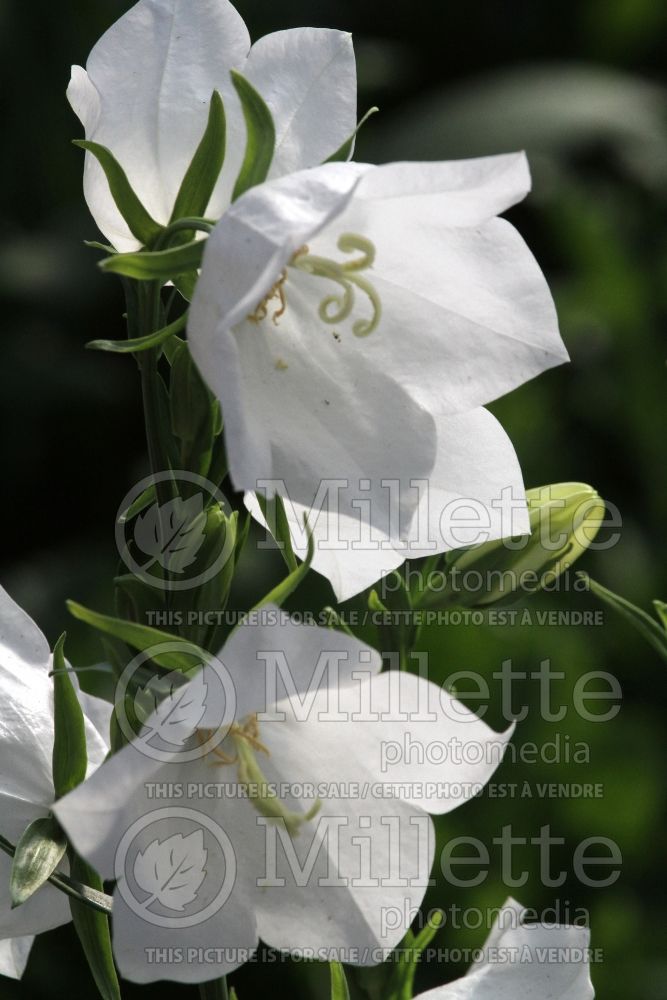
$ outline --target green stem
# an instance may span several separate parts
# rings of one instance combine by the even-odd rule
[[[218,979],[199,984],[199,992],[201,1000],[229,1000],[229,996],[227,987],[226,978],[224,976]]]

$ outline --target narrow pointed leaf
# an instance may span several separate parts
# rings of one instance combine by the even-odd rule
[[[92,908],[74,897],[70,897],[70,908],[75,929],[84,952],[93,977],[103,1000],[120,1000],[121,996],[119,984],[113,960],[109,921],[108,915]],[[103,893],[103,884],[98,874],[70,848],[69,854],[70,870],[73,878],[89,887],[95,892]]]
[[[66,837],[54,817],[41,817],[31,823],[21,837],[16,846],[10,877],[10,894],[12,908],[19,906],[32,896],[51,876],[65,853],[67,845]]]
[[[96,157],[106,176],[110,191],[118,209],[133,235],[144,245],[150,245],[159,234],[163,227],[152,218],[133,190],[123,169],[109,149],[102,145],[88,140],[75,140],[73,144],[87,151]]]
[[[65,634],[63,634],[55,645],[53,656],[54,709],[53,779],[56,799],[63,797],[85,779],[87,767],[87,752],[84,717],[63,653]]]
[[[350,160],[354,152],[358,133],[367,120],[380,110],[376,107],[372,107],[364,115],[351,135],[325,162],[346,162]]]
[[[331,990],[331,1000],[350,1000],[350,995],[343,967],[339,962],[330,962]]]
[[[118,353],[131,353],[146,350],[161,344],[184,329],[187,321],[187,314],[183,314],[167,326],[153,333],[137,338],[116,341],[103,339],[87,342],[86,348]]]
[[[164,250],[117,254],[100,261],[99,265],[102,270],[141,280],[159,280],[166,281],[200,268],[206,240],[194,240],[182,245]]]
[[[422,952],[426,949],[443,923],[443,917],[441,911],[436,911],[416,936],[410,929],[406,934],[397,953],[397,961],[393,968],[392,986],[388,1000],[411,1000],[414,992],[414,981],[417,968],[420,962]]]
[[[653,646],[663,658],[667,660],[667,632],[647,613],[630,602],[594,581],[584,573],[578,573],[579,577],[586,581],[588,588],[604,603],[611,607],[633,624],[647,642]]]
[[[659,600],[654,600],[653,604],[657,614],[664,628],[667,630],[667,604]]]
[[[265,181],[268,175],[275,149],[276,136],[273,118],[269,109],[263,99],[250,83],[239,73],[232,71],[231,75],[232,81],[241,102],[247,133],[245,156],[233,190],[232,200],[235,200],[252,187]]]
[[[275,587],[259,602],[254,606],[252,610],[257,610],[266,604],[271,603],[280,607],[284,602],[292,593],[306,576],[310,568],[314,554],[314,541],[312,533],[308,531],[308,548],[305,560],[283,580]]]
[[[277,494],[269,498],[258,492],[256,497],[265,520],[278,545],[280,551],[290,571],[296,570],[297,560],[293,550],[289,526],[282,498]]]
[[[161,644],[179,642],[179,649],[169,652],[163,652],[151,655],[151,659],[159,666],[169,670],[177,670],[187,674],[201,667],[209,658],[209,654],[193,643],[157,629],[98,613],[72,601],[67,601],[67,607],[71,614],[76,618],[104,633],[123,641],[136,650],[143,652]]]
[[[209,108],[208,122],[204,134],[185,175],[174,204],[171,221],[186,217],[204,215],[224,163],[226,139],[226,126],[224,106],[221,96],[217,91],[213,91]]]

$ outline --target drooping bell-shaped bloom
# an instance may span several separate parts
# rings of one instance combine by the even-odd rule
[[[85,69],[74,65],[68,92],[69,101],[84,126],[86,139],[108,147],[125,171],[134,190],[155,221],[168,223],[180,185],[205,128],[212,91],[217,90],[223,98],[227,122],[225,165],[208,207],[208,216],[217,220],[228,205],[245,147],[245,127],[239,101],[230,79],[230,70],[239,71],[258,91],[274,116],[276,145],[269,177],[276,177],[323,162],[348,139],[356,127],[356,70],[351,38],[346,32],[301,27],[267,35],[252,45],[243,19],[228,0],[139,0],[93,47]],[[120,252],[139,248],[118,210],[101,167],[89,152],[85,156],[84,195],[99,228]]]
[[[589,970],[589,953],[590,931],[585,927],[522,922],[523,906],[509,898],[500,911],[479,960],[474,963],[465,976],[453,982],[420,994],[416,1000],[592,1000],[594,993]]]
[[[480,791],[495,770],[512,730],[497,735],[448,693],[422,677],[396,671],[379,673],[380,655],[352,637],[312,625],[294,625],[276,608],[266,607],[258,619],[238,626],[215,661],[160,703],[137,736],[94,775],[57,804],[55,812],[77,848],[104,876],[118,880],[114,900],[114,951],[121,974],[137,982],[168,978],[191,983],[216,977],[249,960],[260,938],[275,948],[336,956],[357,965],[381,962],[403,934],[428,885],[434,848],[431,813],[447,813]],[[401,920],[386,920],[389,907],[403,915]]]
[[[455,162],[393,164],[377,167],[353,163],[331,163],[261,185],[247,192],[225,213],[208,240],[188,324],[189,346],[203,376],[222,404],[231,477],[236,489],[255,490],[268,480],[292,502],[312,509],[322,483],[346,483],[337,493],[338,515],[356,518],[360,503],[368,504],[371,524],[390,539],[406,539],[420,500],[414,481],[431,479],[432,490],[474,490],[476,472],[462,477],[456,462],[456,441],[464,442],[471,471],[482,457],[491,482],[517,483],[514,451],[501,442],[495,464],[492,456],[502,432],[493,421],[471,412],[567,358],[548,285],[517,230],[496,215],[523,198],[531,185],[525,156],[518,154]]]
[[[47,816],[53,804],[52,757],[54,738],[53,703],[52,657],[46,639],[31,618],[0,587],[0,835],[15,845],[29,824],[38,818]],[[0,974],[20,978],[25,967],[34,936],[71,920],[68,898],[47,883],[26,901],[12,910],[9,891],[11,858],[0,852]],[[90,773],[103,761],[108,751],[108,728],[111,706],[101,700],[78,692],[84,714]]]

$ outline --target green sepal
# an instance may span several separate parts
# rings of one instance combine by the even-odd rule
[[[111,194],[118,209],[133,235],[145,246],[149,246],[164,228],[152,218],[133,190],[123,169],[109,149],[102,145],[88,140],[74,140],[74,145],[87,151],[94,155],[105,173]]]
[[[38,818],[29,825],[22,835],[16,846],[10,877],[10,895],[12,908],[19,906],[32,896],[49,878],[55,870],[67,849],[67,840],[56,819],[50,816]]]
[[[334,961],[329,963],[331,980],[331,1000],[350,1000],[350,995],[344,970],[342,964],[338,962]]]
[[[159,666],[169,670],[176,670],[188,674],[199,669],[209,659],[209,655],[196,644],[151,627],[127,621],[93,611],[71,600],[66,603],[72,616],[100,631],[124,642],[139,652],[149,651],[160,644],[178,642],[180,649],[169,652],[163,652],[151,655],[151,659]],[[197,661],[194,665],[193,658]]]
[[[297,567],[297,560],[293,550],[291,535],[282,497],[277,494],[268,498],[257,491],[256,497],[264,518],[267,523],[290,572],[294,571]]]
[[[355,129],[347,140],[329,157],[324,162],[328,163],[333,162],[346,162],[350,160],[354,152],[357,136],[359,131],[369,118],[379,111],[379,108],[374,106],[368,110],[359,122]]]
[[[224,105],[220,94],[214,90],[210,101],[207,125],[202,138],[186,172],[177,195],[170,221],[191,216],[203,216],[205,212],[218,179],[225,159],[226,135],[226,125]]]
[[[578,577],[584,581],[590,591],[602,601],[628,620],[637,630],[652,647],[667,661],[667,631],[647,613],[619,595],[614,593],[593,580],[585,572],[578,572]],[[664,621],[664,611],[656,607],[662,621]],[[654,606],[660,605],[664,609],[662,602],[654,602]]]
[[[170,324],[155,332],[141,337],[116,341],[103,339],[91,341],[86,344],[86,348],[118,353],[131,353],[143,351],[161,345],[170,338],[184,329],[187,321],[187,314],[185,313]]]
[[[122,253],[111,256],[99,262],[99,267],[105,272],[118,274],[143,281],[154,280],[166,281],[196,270],[200,267],[206,240],[200,239],[191,241],[182,245],[162,250]]]
[[[423,928],[416,934],[409,930],[398,947],[396,954],[396,960],[393,964],[387,1000],[411,1000],[414,990],[415,974],[420,962],[421,954],[429,945],[444,923],[444,917],[440,910],[436,910]]]
[[[310,568],[314,554],[314,540],[312,532],[308,529],[308,550],[304,561],[274,588],[259,602],[251,610],[256,611],[266,604],[271,603],[280,607],[304,579]]]
[[[239,72],[231,71],[231,79],[241,103],[247,135],[244,159],[233,190],[232,201],[234,201],[251,188],[265,181],[268,175],[275,149],[276,137],[275,127],[272,115],[264,100],[250,83]]]
[[[120,1000],[121,994],[113,959],[109,920],[108,916],[104,913],[92,908],[74,897],[70,897],[70,908],[74,926],[96,985],[103,1000]],[[103,883],[99,876],[71,847],[68,854],[72,878],[97,892],[103,893]]]
[[[63,648],[67,633],[63,633],[56,644],[53,654],[54,709],[53,780],[56,800],[63,797],[85,779],[87,767],[87,752],[84,716],[64,657]]]

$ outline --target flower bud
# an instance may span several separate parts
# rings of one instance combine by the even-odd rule
[[[521,593],[533,593],[552,583],[578,559],[593,541],[603,521],[605,513],[604,502],[592,487],[579,483],[558,483],[528,490],[526,494],[530,520],[530,534],[488,542],[452,553],[447,558],[447,583],[438,603],[471,607],[482,607],[514,602]]]

